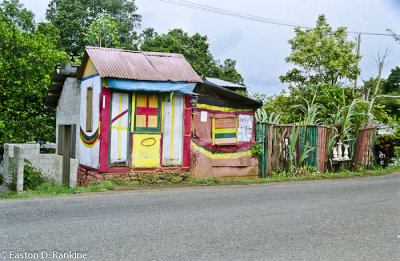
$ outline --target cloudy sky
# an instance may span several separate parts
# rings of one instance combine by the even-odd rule
[[[279,82],[279,76],[284,74],[291,66],[285,63],[284,58],[290,54],[290,45],[286,42],[294,37],[293,28],[271,24],[252,21],[211,13],[176,5],[158,0],[135,0],[136,4],[142,17],[142,28],[153,27],[158,33],[165,33],[174,28],[180,28],[191,34],[198,33],[208,36],[211,51],[214,57],[222,61],[228,57],[237,61],[237,68],[244,78],[246,84],[252,91],[261,92],[271,95],[278,93],[288,85]],[[258,0],[186,0],[191,2],[245,14],[301,25],[313,27],[319,14],[325,14],[330,25],[334,28],[341,26],[347,27],[349,31],[359,32],[386,33],[387,27],[400,34],[400,0],[270,0],[266,1]],[[378,74],[374,59],[379,51],[383,52],[388,47],[391,51],[383,71],[383,76],[387,78],[391,69],[400,65],[400,44],[396,43],[391,37],[383,36],[361,35],[361,53],[363,57],[360,63],[362,71],[361,80],[365,80]],[[44,16],[49,0],[20,0],[26,7],[36,13],[36,21],[45,21]],[[350,33],[349,37],[355,40],[356,34]]]

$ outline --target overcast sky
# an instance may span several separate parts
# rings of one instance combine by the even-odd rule
[[[269,95],[276,94],[288,86],[279,82],[279,76],[285,74],[291,66],[285,63],[284,58],[290,54],[290,45],[286,42],[294,37],[293,28],[282,26],[251,21],[206,12],[175,5],[157,0],[135,0],[139,12],[142,16],[142,23],[141,28],[153,27],[158,33],[165,33],[174,28],[181,28],[190,34],[198,33],[208,36],[211,51],[215,58],[222,61],[229,57],[237,61],[237,69],[242,75],[247,86],[253,91],[265,93]],[[257,0],[187,0],[195,3],[261,17],[314,27],[319,14],[325,14],[329,24],[335,29],[339,26],[346,26],[349,31],[383,33],[389,28],[400,34],[400,0],[271,0],[267,1]],[[379,51],[383,52],[387,48],[392,50],[383,71],[383,76],[387,77],[393,68],[400,65],[400,44],[395,42],[392,37],[361,35],[361,53],[363,57],[360,63],[362,71],[361,80],[366,80],[377,75],[377,69],[374,59]],[[44,16],[49,0],[20,0],[26,7],[36,13],[36,21],[45,21]],[[355,34],[349,34],[350,39],[355,39]]]

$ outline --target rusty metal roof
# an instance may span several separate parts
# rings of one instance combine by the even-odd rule
[[[84,68],[89,58],[90,58],[100,76],[104,78],[112,78],[127,79],[143,81],[160,81],[183,82],[203,82],[200,77],[186,60],[184,56],[180,54],[169,53],[147,52],[136,51],[97,47],[86,47],[84,56],[77,78],[81,80]]]

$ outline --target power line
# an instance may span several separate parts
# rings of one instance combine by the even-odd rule
[[[166,3],[189,8],[193,9],[226,16],[247,20],[252,21],[264,23],[296,28],[294,27],[298,27],[308,29],[312,29],[312,27],[290,22],[263,17],[242,13],[214,7],[195,3],[189,1],[181,0],[158,0],[165,3]],[[349,33],[361,34],[365,35],[386,36],[392,36],[392,34],[382,33],[364,32],[350,31],[346,31]]]

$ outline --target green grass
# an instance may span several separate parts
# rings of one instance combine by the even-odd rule
[[[378,168],[371,170],[363,170],[351,172],[349,171],[345,171],[334,173],[325,172],[319,173],[308,173],[307,175],[297,176],[287,176],[283,173],[278,174],[274,173],[270,176],[272,177],[253,179],[233,179],[229,181],[231,182],[248,184],[253,183],[261,183],[274,182],[293,181],[308,180],[327,179],[348,178],[366,176],[377,176],[396,172],[400,172],[400,166],[389,167],[384,169],[382,168]]]
[[[188,180],[184,183],[193,184],[218,184],[222,182],[222,181],[216,178],[199,179],[197,179],[193,177],[190,176]]]
[[[111,190],[115,188],[116,184],[111,181],[104,181],[99,184],[93,183],[89,186],[85,187],[81,187],[71,188],[58,184],[53,181],[47,181],[37,187],[33,190],[28,189],[22,193],[19,193],[15,191],[11,191],[3,193],[0,197],[0,199],[6,199],[27,198],[31,197],[52,196],[69,194],[73,194],[81,192],[98,192],[104,190],[104,189]]]
[[[345,171],[334,173],[308,173],[301,176],[288,176],[283,173],[278,174],[274,173],[269,178],[245,179],[239,179],[221,180],[216,178],[196,179],[190,176],[186,181],[176,182],[175,184],[200,184],[206,185],[221,184],[230,184],[234,183],[241,184],[264,183],[276,182],[295,181],[306,180],[329,179],[346,178],[368,176],[377,176],[396,172],[400,172],[400,165],[383,169],[381,168],[377,168],[373,170],[362,170],[355,172]],[[35,197],[49,196],[53,196],[86,192],[97,192],[105,190],[112,190],[116,188],[116,186],[139,186],[150,184],[156,184],[154,183],[147,183],[135,181],[130,181],[111,180],[107,181],[104,181],[98,184],[93,182],[90,186],[84,187],[69,188],[62,185],[57,184],[53,181],[47,181],[39,186],[34,190],[27,190],[22,193],[18,193],[14,191],[5,192],[0,197],[0,199],[11,199]],[[160,182],[159,184],[165,184],[165,182]],[[170,182],[169,184],[174,184]]]

